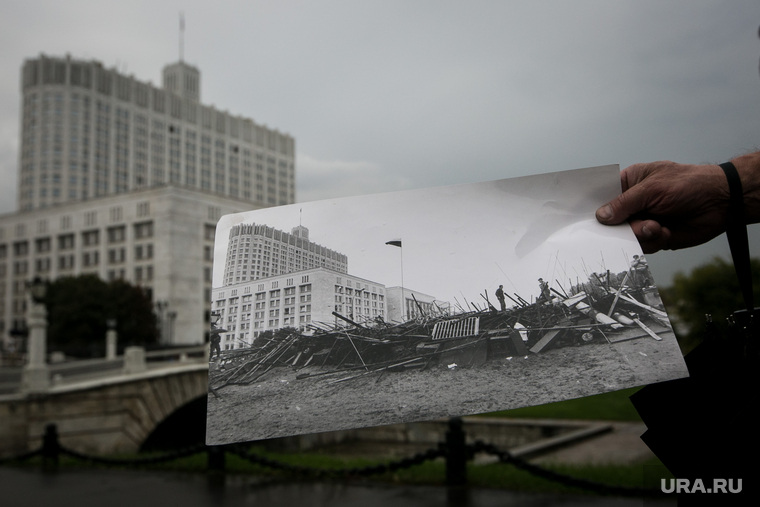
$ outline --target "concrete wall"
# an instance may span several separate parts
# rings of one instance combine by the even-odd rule
[[[272,447],[287,450],[307,450],[327,446],[355,442],[376,443],[390,445],[410,445],[431,448],[444,441],[449,428],[449,420],[438,420],[397,424],[340,431],[301,435],[269,440],[268,445]],[[513,419],[489,417],[470,417],[462,417],[467,444],[480,441],[495,445],[500,448],[511,449],[528,445],[536,442],[585,429],[591,424],[587,421]]]

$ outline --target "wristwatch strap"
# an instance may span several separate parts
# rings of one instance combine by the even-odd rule
[[[747,230],[745,220],[743,193],[741,181],[737,170],[733,163],[727,162],[720,165],[726,176],[728,182],[730,194],[729,212],[727,218],[726,233],[735,269],[746,307],[750,315],[754,308],[754,301]]]

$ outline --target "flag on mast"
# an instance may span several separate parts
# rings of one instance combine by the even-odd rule
[[[402,247],[402,243],[401,239],[398,239],[394,240],[388,241],[384,244],[388,245],[400,247]]]

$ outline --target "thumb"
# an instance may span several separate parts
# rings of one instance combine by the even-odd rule
[[[603,224],[608,225],[614,225],[622,223],[626,221],[633,215],[643,210],[645,206],[642,197],[636,188],[631,188],[606,204],[597,209],[595,214],[598,221]]]

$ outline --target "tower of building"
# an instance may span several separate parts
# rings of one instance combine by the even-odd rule
[[[348,273],[348,260],[346,255],[320,245],[309,240],[309,232],[307,228],[299,225],[289,233],[261,224],[242,224],[231,227],[224,272],[223,285],[227,286],[298,271],[322,267],[341,273]]]
[[[18,191],[19,210],[27,210],[165,185],[179,186],[250,202],[252,208],[292,203],[295,199],[295,142],[293,137],[256,123],[251,119],[229,113],[201,103],[201,77],[198,69],[182,61],[168,65],[163,69],[163,86],[159,87],[104,67],[100,62],[42,56],[24,61],[21,83],[22,96]]]

